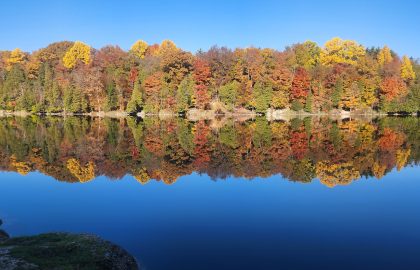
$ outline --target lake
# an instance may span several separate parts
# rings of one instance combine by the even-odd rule
[[[134,255],[142,269],[412,269],[420,267],[420,127],[420,118],[385,117],[378,119],[345,119],[309,118],[270,122],[262,117],[243,122],[230,119],[191,122],[180,118],[161,120],[150,118],[105,119],[81,117],[34,117],[0,118],[0,217],[4,222],[3,229],[13,236],[30,235],[53,231],[78,232],[96,234],[121,246]]]

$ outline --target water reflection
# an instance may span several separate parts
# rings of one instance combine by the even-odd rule
[[[101,175],[117,180],[128,174],[132,175],[138,182],[144,184],[153,179],[168,184],[176,182],[179,177],[195,172],[208,174],[212,179],[223,179],[229,176],[240,177],[250,179],[280,174],[291,181],[310,182],[317,178],[328,187],[350,184],[354,180],[372,177],[379,179],[396,167],[398,170],[410,164],[417,164],[419,160],[420,135],[418,118],[392,118],[388,117],[372,120],[334,120],[326,118],[315,118],[295,119],[285,122],[269,122],[262,118],[244,122],[222,119],[211,121],[190,122],[184,119],[169,119],[164,121],[149,117],[143,121],[133,118],[121,119],[38,117],[29,118],[0,118],[0,171],[14,171],[24,175],[32,171],[37,171],[61,181],[72,182],[88,182]]]

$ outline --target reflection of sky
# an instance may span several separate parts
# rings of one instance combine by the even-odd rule
[[[0,216],[5,222],[3,228],[13,236],[53,231],[90,232],[122,245],[145,265],[147,269],[263,269],[278,269],[283,266],[287,269],[328,266],[352,269],[359,265],[373,269],[383,269],[398,262],[399,269],[412,268],[414,264],[420,265],[418,254],[420,250],[420,183],[419,179],[420,167],[408,167],[399,172],[391,171],[380,180],[372,179],[355,181],[351,185],[328,188],[316,181],[309,184],[290,182],[278,176],[250,181],[235,179],[212,181],[206,176],[193,175],[181,177],[173,186],[153,181],[143,186],[129,176],[120,181],[110,181],[103,177],[84,184],[72,184],[60,182],[38,173],[31,173],[25,177],[15,173],[0,173]]]

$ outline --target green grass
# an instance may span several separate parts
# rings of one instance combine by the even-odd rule
[[[103,241],[95,237],[87,235],[72,235],[61,233],[52,233],[50,234],[44,234],[33,237],[21,237],[10,239],[0,244],[0,247],[12,246],[10,253],[11,256],[35,264],[41,269],[58,269],[62,270],[73,269],[83,270],[108,269],[106,260],[104,255],[107,251]]]

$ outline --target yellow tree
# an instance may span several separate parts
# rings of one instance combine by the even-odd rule
[[[27,175],[30,171],[31,169],[29,165],[25,162],[18,162],[15,155],[13,155],[10,157],[11,163],[10,161],[11,166],[15,168],[18,173],[22,175]]]
[[[351,183],[354,179],[360,178],[360,174],[358,170],[354,168],[353,162],[336,163],[332,163],[323,161],[316,164],[316,174],[319,179],[321,183],[329,187],[333,187],[337,185],[346,185]]]
[[[95,178],[95,167],[93,162],[87,162],[89,163],[85,165],[87,166],[81,166],[80,162],[76,159],[74,158],[70,158],[72,159],[67,160],[67,168],[71,173],[74,176],[81,182],[84,183],[89,181]]]
[[[151,179],[148,173],[147,172],[146,168],[141,168],[140,170],[136,171],[133,175],[133,176],[139,183],[144,184],[148,183],[150,180]]]
[[[412,64],[410,59],[406,56],[405,55],[402,59],[401,70],[401,78],[405,80],[405,81],[409,81],[413,79],[415,79],[415,73],[413,70]]]
[[[39,72],[39,68],[41,63],[34,54],[31,54],[26,64],[26,69],[28,74],[28,78],[33,79],[35,79],[37,76]]]
[[[66,52],[63,58],[63,63],[66,68],[73,68],[77,64],[77,60],[81,60],[83,63],[88,64],[90,61],[90,53],[91,49],[90,46],[86,45],[86,44],[79,41],[76,41],[72,47]]]
[[[373,175],[378,179],[380,179],[385,175],[386,167],[387,169],[386,165],[380,164],[379,162],[375,162],[373,165],[372,170]]]
[[[359,86],[357,82],[355,82],[349,87],[344,88],[344,92],[340,102],[339,101],[340,107],[349,109],[350,111],[356,109],[357,107],[360,103],[360,90]]]
[[[391,50],[385,45],[379,52],[377,58],[379,65],[382,66],[388,63],[392,62],[393,58],[391,54]]]
[[[327,66],[342,63],[346,64],[355,65],[359,59],[365,55],[365,48],[354,41],[350,40],[343,40],[337,37],[326,42],[323,49],[321,51],[320,55],[320,59],[322,64]]]
[[[396,162],[397,170],[400,171],[407,163],[409,157],[411,153],[411,149],[398,149],[396,155]]]
[[[159,50],[159,54],[161,55],[166,54],[172,52],[178,51],[179,50],[173,41],[169,40],[164,40],[160,45]]]
[[[148,47],[148,45],[145,41],[141,40],[137,40],[131,47],[131,50],[130,50],[133,54],[142,59],[143,58],[144,58],[146,51]]]
[[[371,107],[375,105],[378,101],[377,95],[376,94],[376,90],[377,92],[379,82],[377,77],[372,77],[374,78],[361,78],[360,80],[362,84],[363,88],[361,92],[361,96],[360,97],[363,104],[369,107]]]
[[[287,92],[281,90],[279,91],[275,91],[272,97],[271,104],[270,104],[273,108],[277,109],[281,109],[286,107],[288,103],[289,99],[289,96]]]
[[[18,48],[16,48],[11,52],[9,57],[7,60],[7,69],[10,70],[13,65],[16,64],[21,63],[24,61],[25,57],[25,55],[23,51]]]
[[[319,61],[320,52],[321,50],[315,42],[309,41],[307,41],[302,44],[297,44],[294,48],[296,59],[297,64],[306,68],[309,68],[316,65]]]

